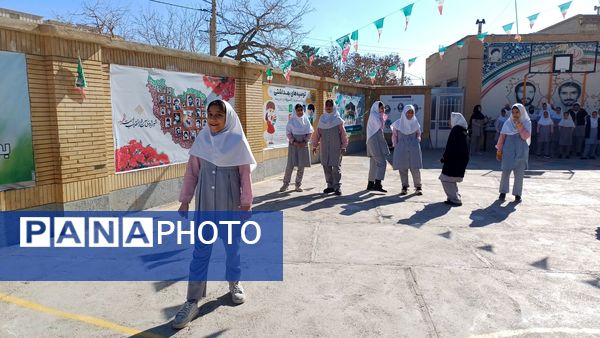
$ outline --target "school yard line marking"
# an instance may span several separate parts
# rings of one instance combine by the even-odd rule
[[[95,326],[111,330],[120,333],[132,336],[135,335],[140,335],[140,337],[156,338],[161,336],[142,332],[144,331],[124,326],[101,319],[85,315],[68,312],[38,304],[27,300],[1,293],[0,294],[0,301],[20,306],[34,311],[68,319],[78,321]]]
[[[573,328],[529,328],[531,329],[509,330],[501,331],[487,334],[470,336],[469,338],[489,338],[512,337],[519,336],[527,334],[554,334],[558,333],[571,334],[577,335],[584,334],[600,335],[600,329],[595,329],[583,328],[579,329]]]

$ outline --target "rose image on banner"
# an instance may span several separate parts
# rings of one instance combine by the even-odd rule
[[[188,152],[198,134],[207,125],[207,105],[215,99],[222,99],[235,106],[235,79],[228,77],[216,77],[199,74],[185,73],[143,68],[111,65],[110,70],[110,79],[113,119],[113,131],[115,142],[115,171],[118,173],[164,165],[183,163],[188,161]]]

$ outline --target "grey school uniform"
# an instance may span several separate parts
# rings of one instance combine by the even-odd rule
[[[502,150],[503,155],[502,156],[501,168],[502,172],[500,186],[500,193],[509,193],[510,177],[512,171],[514,174],[513,195],[518,196],[522,195],[524,172],[528,166],[529,150],[529,146],[525,140],[524,141],[518,133],[513,135],[506,135],[505,141]]]
[[[219,167],[208,161],[201,159],[200,169],[196,191],[197,211],[237,211],[240,204],[240,180],[239,167]],[[212,249],[212,245],[206,245],[196,241],[190,266],[190,280],[188,284],[187,299],[199,299],[206,296],[206,281],[201,281],[206,278]],[[241,273],[241,268],[239,250],[239,236],[234,235],[233,244],[228,246],[226,252],[226,280],[231,281],[239,281]],[[219,236],[223,241],[227,233],[219,230]]]
[[[341,187],[341,164],[342,160],[341,149],[342,142],[339,130],[339,125],[328,129],[319,129],[321,133],[320,150],[320,160],[323,167],[328,189],[329,188],[338,189]]]
[[[598,132],[598,128],[591,128],[590,126],[590,137],[586,138],[585,142],[585,146],[583,156],[586,157],[594,158],[596,155],[596,150],[598,143],[599,143],[597,138]]]
[[[299,148],[291,144],[288,145],[288,159],[285,172],[283,182],[285,186],[289,185],[294,167],[298,168],[297,170],[295,184],[297,188],[301,186],[304,173],[304,167],[311,167],[310,153],[309,148],[307,143],[305,147]],[[294,141],[301,143],[309,140],[310,134],[304,135],[300,135],[292,134]]]
[[[423,168],[422,159],[422,154],[419,141],[415,132],[409,135],[405,135],[398,131],[397,134],[397,143],[394,150],[392,166],[394,170],[399,170],[403,187],[408,187],[408,170],[410,169],[413,179],[415,187],[420,188],[421,186],[421,182],[420,169]]]
[[[371,181],[380,180],[384,180],[385,176],[386,166],[386,159],[390,154],[390,152],[382,130],[380,130],[370,137],[367,142],[367,155],[370,159],[369,175],[368,180]]]
[[[552,139],[552,125],[539,125],[539,131],[537,135],[537,141],[538,147],[537,151],[538,155],[544,154],[548,156],[550,155],[550,146]]]

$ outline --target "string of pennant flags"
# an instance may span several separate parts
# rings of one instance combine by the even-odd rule
[[[340,37],[336,41],[341,50],[341,62],[346,63],[353,46],[354,53],[358,53],[359,47],[359,31],[374,25],[377,31],[379,43],[382,34],[386,18],[399,12],[403,14],[405,23],[404,30],[407,31],[415,4],[425,0],[418,0],[403,7],[368,24]],[[289,83],[294,58],[285,62],[279,67]],[[557,5],[564,19],[573,1],[573,0]],[[320,48],[314,46],[306,55],[311,66]],[[526,17],[529,23],[530,29],[533,29],[536,21],[542,12],[538,12]],[[505,34],[511,34],[516,21],[514,21],[501,26]],[[437,8],[440,15],[443,15],[445,0],[432,0],[437,4]],[[448,46],[439,45],[438,52],[440,58],[442,61]],[[476,35],[479,41],[484,42],[489,32],[483,32]],[[372,83],[374,83],[378,68],[368,73],[368,75]],[[272,74],[273,67],[266,69],[267,79],[270,83],[273,77]],[[418,57],[412,57],[407,60],[407,66],[410,67],[415,63]],[[389,72],[394,73],[398,71],[398,65],[389,66]],[[455,43],[459,49],[464,47],[465,41],[461,40]],[[514,38],[521,43],[521,36],[517,33]],[[353,79],[357,82],[361,82],[361,77],[357,76]],[[400,63],[405,64],[401,58]]]

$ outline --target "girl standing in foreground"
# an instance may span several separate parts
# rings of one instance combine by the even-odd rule
[[[280,189],[280,192],[285,192],[288,188],[294,167],[298,167],[295,182],[295,192],[303,192],[301,187],[305,167],[310,167],[311,163],[308,145],[313,129],[311,124],[305,113],[302,105],[296,104],[295,109],[295,113],[288,122],[286,128],[286,132],[289,143],[288,148],[288,159],[283,181],[283,185]]]
[[[201,130],[192,146],[179,200],[181,204],[179,210],[180,214],[187,215],[189,204],[195,194],[197,211],[250,211],[252,203],[251,172],[256,164],[238,117],[236,113],[229,103],[221,100],[215,100],[208,105],[208,127]],[[179,329],[184,327],[199,314],[198,301],[206,295],[206,282],[208,265],[213,245],[205,245],[198,241],[194,247],[193,258],[190,264],[190,278],[187,291],[187,299],[176,315],[172,323],[172,328]],[[234,303],[240,304],[245,301],[244,291],[239,281],[241,271],[239,249],[234,240],[234,245],[229,245],[227,250],[226,269],[226,277],[229,282],[229,290]],[[220,238],[223,233],[219,231]]]
[[[523,185],[524,173],[528,165],[529,151],[532,124],[525,107],[521,104],[514,104],[512,107],[512,117],[504,125],[500,137],[496,146],[497,151],[496,158],[501,161],[501,167],[502,173],[500,185],[500,191],[499,200],[504,201],[509,190],[511,172],[514,173],[513,195],[515,196],[515,202],[521,202]]]
[[[327,188],[322,192],[326,194],[334,192],[337,196],[341,195],[341,167],[342,157],[346,152],[346,148],[348,144],[348,138],[344,126],[344,120],[339,116],[332,100],[328,99],[325,104],[325,111],[319,120],[317,130],[313,135],[313,154],[316,154],[317,148],[321,143],[320,152],[320,160],[323,167]]]
[[[540,156],[544,155],[546,158],[550,158],[551,152],[551,146],[552,136],[554,132],[554,124],[549,112],[546,109],[541,115],[540,119],[537,123],[537,155]]]
[[[561,157],[569,158],[573,142],[573,134],[575,129],[575,125],[571,117],[571,114],[567,111],[563,113],[563,117],[559,124],[559,144],[560,150],[558,158],[563,158]]]
[[[461,196],[459,192],[457,183],[463,181],[465,173],[469,160],[469,146],[467,142],[467,130],[468,126],[467,122],[462,114],[453,112],[451,115],[450,124],[452,128],[446,146],[443,156],[440,160],[443,164],[442,172],[439,178],[447,196],[446,204],[453,206],[462,206]]]
[[[598,112],[593,110],[591,117],[589,116],[586,117],[585,138],[585,148],[583,154],[582,159],[595,159],[596,149],[600,139],[600,130],[598,127]]]
[[[370,159],[370,165],[369,170],[367,190],[373,190],[386,193],[387,191],[383,189],[382,182],[385,178],[386,164],[386,157],[390,155],[389,149],[383,133],[384,124],[387,118],[384,105],[380,100],[373,103],[370,112],[367,128],[367,155]]]
[[[409,186],[408,171],[410,170],[413,178],[413,182],[416,188],[416,195],[422,195],[422,191],[420,169],[423,168],[422,161],[422,154],[420,146],[421,136],[421,127],[415,115],[413,105],[405,105],[400,119],[396,120],[391,126],[392,130],[392,141],[394,146],[393,165],[393,170],[399,170],[402,186],[402,190],[400,195],[407,195]]]

